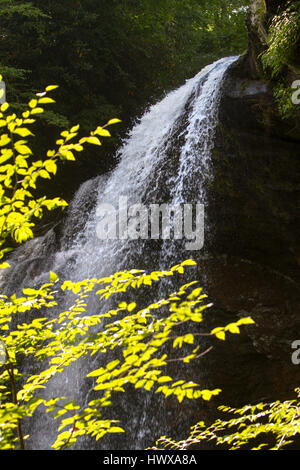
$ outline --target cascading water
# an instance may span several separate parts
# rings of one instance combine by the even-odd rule
[[[185,259],[199,256],[199,251],[187,251],[183,240],[154,240],[126,238],[121,232],[117,238],[100,240],[97,225],[99,221],[99,208],[108,204],[116,209],[116,216],[120,215],[120,201],[126,201],[128,207],[138,204],[146,205],[155,204],[206,204],[206,186],[211,176],[210,157],[214,142],[214,134],[217,122],[220,92],[224,74],[236,58],[231,56],[206,67],[192,79],[188,80],[185,85],[167,95],[161,102],[151,107],[134,127],[128,138],[119,151],[119,163],[109,175],[100,176],[88,181],[81,186],[68,209],[68,214],[58,236],[54,229],[44,236],[26,244],[14,253],[11,260],[12,272],[9,280],[3,280],[7,291],[47,281],[50,268],[63,279],[77,280],[94,277],[101,277],[123,269],[141,268],[146,270],[167,268]],[[127,448],[139,449],[152,442],[159,432],[159,416],[154,417],[150,394],[135,406],[134,418],[128,423],[128,440],[122,443]],[[74,390],[85,394],[88,401],[89,390],[83,390],[81,383],[85,375],[84,364],[76,364],[48,385],[48,396],[74,395]],[[42,422],[38,415],[28,431],[31,435],[29,446],[33,449],[48,449],[55,438],[57,424],[49,420]],[[94,314],[99,306],[91,305]],[[59,248],[57,251],[57,238],[59,238]],[[105,441],[106,448],[110,448],[109,443]]]

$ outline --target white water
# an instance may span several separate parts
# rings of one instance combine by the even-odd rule
[[[127,196],[129,205],[137,203],[149,204],[151,202],[164,203],[206,203],[206,186],[211,176],[211,152],[213,148],[221,86],[225,72],[237,58],[224,58],[206,67],[192,79],[188,80],[185,85],[167,95],[163,100],[150,108],[132,130],[128,138],[119,151],[119,163],[110,175],[98,177],[85,183],[81,187],[70,205],[62,231],[59,251],[53,254],[51,270],[58,273],[60,277],[78,280],[90,277],[100,277],[122,269],[140,268],[151,269],[151,263],[155,264],[156,268],[167,268],[186,258],[200,255],[192,252],[185,253],[181,245],[169,240],[163,241],[157,251],[148,248],[146,240],[99,240],[96,231],[97,218],[96,210],[101,204],[108,203],[117,208],[120,196]],[[41,246],[47,247],[49,235],[21,248],[14,256],[17,264],[16,271],[22,280],[22,286],[32,285],[32,274],[28,268],[28,259],[41,256]],[[56,396],[79,390],[81,377],[85,375],[78,364],[50,384],[48,394]],[[147,425],[151,412],[151,400],[144,399],[130,432],[134,436],[136,448],[143,448]],[[36,419],[34,426],[30,431],[34,434],[31,447],[35,449],[46,449],[55,433],[56,426]],[[49,260],[33,281],[37,284],[48,277]],[[23,253],[26,272],[22,271],[20,262]]]
[[[205,68],[193,78],[187,81],[185,85],[167,95],[162,101],[151,107],[134,127],[126,141],[119,151],[119,164],[106,180],[98,179],[98,191],[97,202],[87,221],[84,229],[75,238],[71,248],[77,252],[77,261],[72,274],[76,279],[103,275],[118,269],[144,266],[143,254],[147,241],[116,240],[101,241],[97,238],[96,229],[97,220],[96,211],[97,206],[108,203],[118,209],[119,196],[127,196],[128,206],[138,203],[150,204],[150,202],[185,203],[206,202],[206,189],[205,185],[211,176],[210,159],[217,119],[220,90],[224,74],[228,67],[237,58],[224,58]],[[164,241],[160,256],[160,268],[165,268],[170,261],[165,253],[177,244]],[[77,220],[73,213],[79,209],[77,203],[70,212],[66,227],[72,225]],[[129,264],[133,252],[140,252],[139,266]],[[59,267],[68,254],[64,249],[57,256],[56,262]],[[175,136],[177,128],[180,134]],[[138,256],[134,256],[135,262]]]

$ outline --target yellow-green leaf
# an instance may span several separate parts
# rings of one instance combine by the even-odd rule
[[[86,140],[89,143],[94,145],[98,145],[100,146],[102,145],[99,139],[95,136],[89,136],[91,137],[87,137]]]
[[[116,118],[112,119],[108,121],[108,125],[117,124],[115,123],[123,122],[119,119]]]
[[[50,85],[48,86],[44,89],[48,92],[53,90],[59,87],[57,86],[59,85]]]
[[[39,99],[38,102],[40,104],[55,103],[55,102],[56,101],[51,98],[47,97],[43,97]]]
[[[26,137],[30,135],[34,135],[26,128],[17,128],[12,132],[19,135],[22,137]]]
[[[30,108],[32,108],[32,109],[36,107],[38,102],[37,99],[33,99],[28,103]]]
[[[35,107],[37,108],[32,109],[31,114],[39,114],[44,112],[44,109],[40,107]]]
[[[2,104],[0,108],[1,112],[5,112],[8,108],[9,106],[10,105],[6,102]]]
[[[3,269],[8,268],[11,266],[6,262],[4,262],[0,264],[0,269]]]
[[[59,279],[58,278],[57,274],[51,271],[50,272],[50,280],[51,282],[55,282]]]

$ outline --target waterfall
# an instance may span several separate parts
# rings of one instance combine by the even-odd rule
[[[14,252],[10,261],[12,268],[9,280],[1,280],[9,291],[47,281],[50,269],[58,274],[61,279],[79,280],[94,277],[101,277],[123,269],[141,268],[146,270],[167,268],[187,258],[198,257],[201,250],[187,251],[184,239],[131,239],[119,231],[115,238],[100,240],[97,228],[102,219],[98,209],[109,206],[116,208],[115,216],[119,217],[121,212],[120,201],[130,207],[135,205],[166,204],[176,205],[201,203],[205,207],[207,203],[207,185],[211,176],[211,152],[213,148],[215,131],[218,120],[218,106],[224,74],[237,57],[229,57],[208,66],[178,89],[170,93],[160,102],[150,107],[141,119],[133,128],[118,152],[119,163],[109,174],[93,178],[82,185],[69,206],[67,215],[58,233],[55,227],[44,236],[27,243]],[[143,448],[147,436],[155,437],[153,429],[146,430],[152,410],[151,399],[143,397],[130,426],[128,448]],[[83,365],[76,364],[49,385],[48,395],[72,395],[74,390],[82,393],[80,381],[84,374]],[[38,416],[28,431],[32,436],[28,444],[34,449],[44,449],[50,446],[55,435],[57,423],[43,421]],[[205,234],[209,229],[205,225]]]

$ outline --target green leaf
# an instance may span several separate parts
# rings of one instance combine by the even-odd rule
[[[99,127],[95,130],[95,134],[97,134],[104,137],[111,137],[111,135],[109,131],[101,127]]]
[[[43,169],[39,171],[39,176],[40,176],[45,179],[50,179],[50,177],[49,173],[45,170],[44,171]]]
[[[214,329],[211,332],[211,334],[216,336],[217,338],[221,340],[225,340],[225,333],[223,328],[222,327],[218,327]]]
[[[158,378],[158,383],[162,383],[172,381],[172,378],[168,376],[162,376]]]
[[[34,135],[26,128],[17,128],[12,132],[19,135],[22,137],[26,137],[30,135]]]
[[[4,262],[0,264],[0,269],[5,269],[10,267],[10,265],[6,262]]]
[[[24,294],[30,296],[36,296],[38,292],[34,289],[30,288],[24,288],[23,291]]]
[[[7,102],[5,103],[3,103],[0,108],[1,112],[4,112],[8,109],[9,105]]]
[[[150,391],[153,385],[154,385],[154,381],[150,380],[149,382],[148,380],[144,386],[145,390]]]
[[[189,259],[184,261],[181,263],[181,264],[185,266],[190,266],[198,264],[194,261],[195,260]]]
[[[51,271],[50,272],[50,280],[51,282],[55,282],[59,279],[58,278],[57,274]]]
[[[116,118],[112,119],[108,121],[108,125],[117,124],[115,123],[123,122],[119,119]]]
[[[86,138],[86,141],[91,144],[100,146],[102,145],[100,141],[97,137],[93,136],[91,136]]]
[[[40,114],[44,112],[44,109],[40,107],[37,107],[33,109],[32,108],[31,113],[32,115],[36,114]]]
[[[58,85],[50,85],[46,87],[45,90],[48,92],[58,88]]]
[[[40,98],[38,101],[38,103],[42,104],[55,103],[55,100],[51,99],[53,98],[46,97],[42,97],[44,98]]]
[[[230,333],[235,334],[239,334],[240,332],[240,331],[239,327],[235,324],[230,324],[232,325],[227,325],[226,328]]]
[[[29,107],[33,109],[34,108],[37,106],[38,100],[36,99],[32,99],[29,103]]]
[[[127,306],[127,310],[130,312],[134,310],[136,306],[136,304],[137,303],[133,302],[131,303]]]
[[[126,363],[128,364],[132,364],[136,362],[139,358],[137,355],[133,354],[134,355],[127,356],[125,359]]]
[[[121,433],[126,432],[120,427],[110,427],[108,430],[109,433]]]
[[[22,155],[28,155],[32,154],[32,152],[30,148],[22,143],[16,142],[14,146],[17,152]]]

